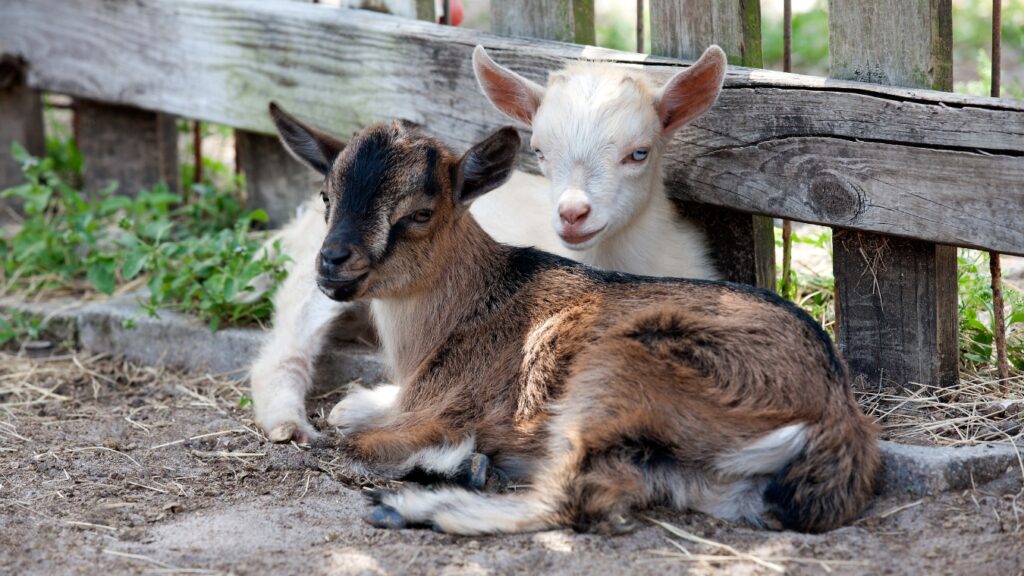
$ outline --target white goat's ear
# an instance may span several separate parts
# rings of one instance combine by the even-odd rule
[[[271,117],[277,129],[280,139],[288,151],[297,159],[325,176],[329,173],[335,160],[344,147],[344,143],[339,139],[325,132],[304,124],[286,112],[274,102],[270,102],[269,108]]]
[[[475,199],[505,183],[511,175],[514,168],[521,140],[517,130],[509,125],[500,129],[465,153],[457,165],[455,179],[456,185],[454,190],[456,203],[468,207]]]
[[[667,135],[682,126],[698,118],[710,109],[716,100],[721,90],[725,75],[727,62],[725,53],[716,45],[711,45],[693,65],[677,74],[662,87],[657,98],[657,111],[663,126],[663,133]]]
[[[495,63],[487,54],[484,48],[478,44],[474,50],[472,57],[475,75],[479,85],[484,94],[495,107],[513,119],[530,126],[543,97],[545,88]]]

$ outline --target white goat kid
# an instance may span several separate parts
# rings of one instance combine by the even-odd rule
[[[516,171],[508,183],[473,204],[471,212],[489,235],[506,244],[537,247],[599,268],[642,275],[712,279],[718,277],[707,256],[708,248],[704,236],[693,224],[680,217],[665,194],[661,159],[674,131],[704,114],[718,97],[724,76],[725,55],[716,45],[709,48],[695,64],[673,76],[661,89],[653,86],[641,70],[609,64],[577,63],[551,75],[546,89],[498,65],[478,45],[473,55],[474,69],[483,92],[500,111],[533,129],[532,145],[544,176]],[[275,237],[293,261],[289,276],[275,298],[274,330],[251,371],[253,402],[257,421],[274,442],[307,441],[318,435],[305,416],[304,398],[313,381],[314,361],[320,353],[330,325],[339,315],[353,312],[353,304],[330,301],[315,287],[317,255],[326,231],[322,201],[314,197],[299,216]],[[379,413],[387,408],[382,390],[354,389],[332,412],[329,422],[351,422],[352,413]],[[344,144],[317,130],[327,144],[340,150]],[[321,151],[324,162],[337,156],[334,149]],[[308,156],[298,159],[323,173],[323,166],[311,165]],[[288,115],[273,107],[275,122]]]

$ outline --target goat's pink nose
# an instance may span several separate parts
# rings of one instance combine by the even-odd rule
[[[559,207],[559,213],[560,219],[567,225],[575,225],[585,220],[591,211],[590,205],[585,203],[572,203]]]

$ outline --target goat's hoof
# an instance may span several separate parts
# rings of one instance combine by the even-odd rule
[[[391,507],[386,505],[377,505],[368,513],[363,518],[364,521],[377,528],[386,529],[401,529],[406,527],[406,521],[398,511]]]
[[[463,485],[468,488],[476,490],[482,490],[486,485],[488,479],[490,467],[490,460],[485,454],[475,453],[464,463],[465,469],[461,475],[464,481]]]
[[[620,514],[613,514],[591,527],[589,531],[600,534],[610,536],[624,535],[636,531],[637,525],[630,517]]]
[[[310,439],[310,433],[297,423],[291,422],[285,422],[273,428],[270,432],[268,436],[271,441],[275,443],[285,443],[293,441],[300,444],[308,443]]]
[[[375,488],[373,489],[364,489],[363,494],[370,504],[374,506],[382,505],[383,500],[385,497],[394,493],[394,491],[380,488]]]

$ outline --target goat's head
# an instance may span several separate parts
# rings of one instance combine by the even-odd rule
[[[326,176],[320,192],[326,207],[328,231],[317,259],[317,282],[321,290],[333,300],[396,296],[413,292],[433,273],[458,256],[457,238],[451,233],[475,198],[503,184],[511,174],[520,142],[516,129],[504,127],[460,156],[436,138],[428,137],[412,123],[397,121],[375,125],[358,132],[347,145],[323,131],[303,124],[272,103],[269,110],[283,142],[292,155]]]
[[[552,183],[553,225],[567,248],[585,250],[627,226],[647,205],[662,176],[660,156],[674,131],[705,113],[715,101],[721,89],[726,67],[726,55],[716,46],[709,47],[696,63],[680,72],[660,88],[654,88],[640,71],[619,66],[581,63],[551,74],[546,89],[494,63],[480,45],[472,54],[477,80],[488,99],[506,115],[533,128],[531,144],[541,169]]]

